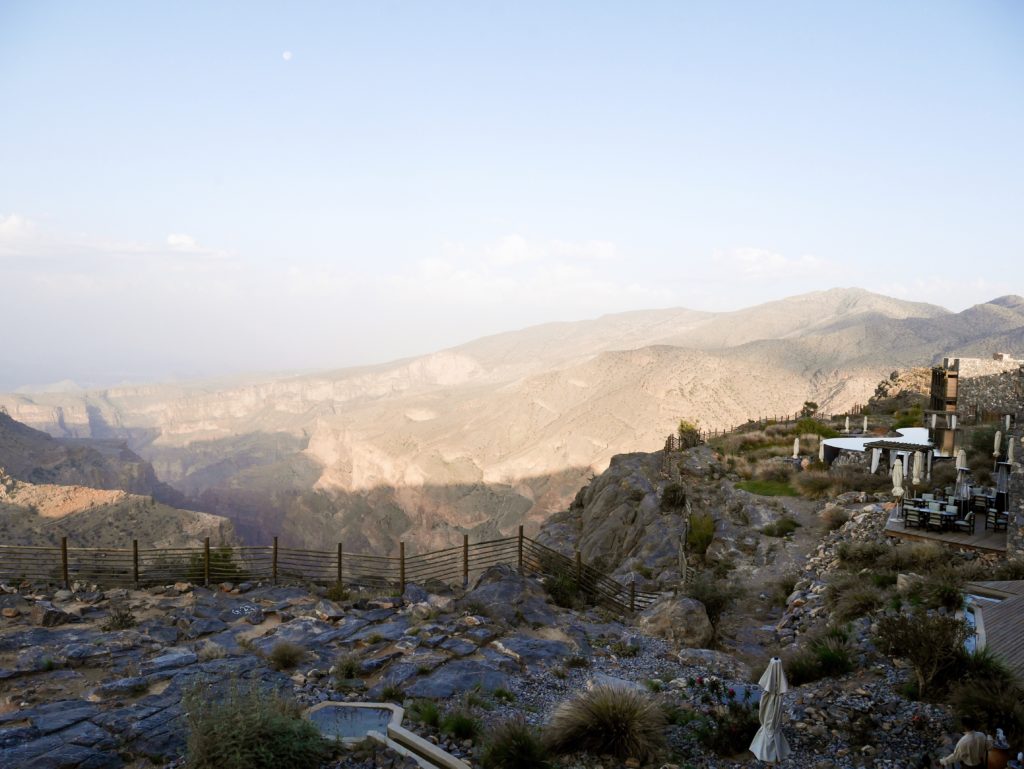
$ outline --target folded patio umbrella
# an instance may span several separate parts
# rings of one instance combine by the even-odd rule
[[[824,462],[825,460],[825,444],[822,438],[819,442],[819,461]]]
[[[1012,439],[1008,441],[1007,450],[1007,462],[1012,465],[1014,462],[1014,455],[1015,445]]]
[[[848,433],[850,432],[850,420],[849,416],[846,416],[845,421],[845,432]]]
[[[956,462],[956,466],[957,470],[967,469],[968,465],[966,452],[964,449],[960,449],[957,453]]]
[[[914,453],[912,477],[912,484],[916,487],[920,484],[924,469],[924,456],[922,452],[918,451]]]
[[[893,487],[892,492],[893,496],[898,498],[902,497],[904,493],[903,485],[903,466],[901,460],[896,460],[893,466],[892,476],[893,482]]]
[[[793,458],[795,459],[799,457],[799,437],[795,437],[793,445]]]
[[[863,427],[862,432],[866,434],[868,431],[868,417],[865,415],[863,419]]]
[[[781,661],[778,657],[773,657],[758,684],[764,689],[759,706],[759,718],[761,725],[752,742],[749,749],[760,760],[774,763],[782,760],[791,754],[791,750],[781,730],[783,718],[782,695],[789,689]]]
[[[994,446],[993,455],[996,459],[1000,456],[1001,452],[1002,436],[1002,432],[997,430],[995,434],[994,441]]]

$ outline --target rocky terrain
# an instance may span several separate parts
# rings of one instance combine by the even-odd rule
[[[1009,296],[954,314],[930,305],[903,302],[853,289],[835,289],[728,313],[664,310],[621,314],[586,322],[551,324],[487,338],[434,354],[384,365],[295,377],[202,384],[111,388],[100,392],[0,395],[0,403],[12,417],[55,436],[121,440],[152,463],[161,480],[190,496],[189,505],[230,517],[245,540],[264,543],[275,533],[291,545],[314,545],[329,531],[368,549],[393,551],[401,539],[423,549],[457,542],[463,533],[509,532],[523,522],[532,533],[550,513],[563,509],[590,473],[603,471],[613,455],[659,447],[681,418],[698,419],[704,427],[727,427],[759,414],[794,413],[807,399],[834,413],[866,401],[880,379],[897,367],[930,365],[938,355],[990,355],[993,350],[1019,351],[1024,340],[1024,303]]]
[[[26,483],[10,478],[0,466],[0,545],[54,546],[67,536],[69,545],[76,547],[99,547],[128,548],[134,538],[144,548],[199,547],[207,536],[215,544],[232,544],[236,539],[231,522],[220,516],[170,507],[147,497],[118,490],[102,490],[80,486]]]

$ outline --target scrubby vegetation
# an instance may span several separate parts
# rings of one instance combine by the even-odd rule
[[[715,520],[710,514],[698,513],[690,517],[690,527],[687,536],[687,544],[691,552],[701,556],[705,555],[714,537],[715,527]]]
[[[712,627],[716,632],[722,616],[735,602],[740,594],[739,589],[729,582],[716,579],[706,572],[700,572],[686,587],[686,594],[703,604]]]
[[[481,766],[485,769],[548,769],[551,765],[548,758],[549,752],[538,731],[520,717],[499,724],[488,733],[485,748],[481,756]]]
[[[267,658],[271,665],[278,670],[285,671],[294,669],[306,656],[306,651],[303,647],[288,641],[279,641],[272,648]]]
[[[292,701],[283,699],[275,692],[262,691],[258,687],[242,688],[235,682],[223,696],[213,696],[205,687],[197,686],[187,691],[184,697],[188,733],[186,769],[306,769],[325,760],[331,752],[314,725],[301,717],[301,708]]]
[[[583,751],[595,755],[609,755],[622,759],[634,757],[644,761],[653,758],[665,745],[664,725],[665,719],[663,712],[649,695],[639,692],[599,686],[561,704],[553,713],[545,735],[545,743],[556,755]]]
[[[828,677],[836,677],[847,674],[854,669],[853,648],[849,641],[847,633],[840,628],[832,628],[821,634],[810,638],[799,650],[784,660],[784,668],[790,684],[798,686]]]
[[[137,620],[129,607],[114,607],[105,622],[100,627],[105,631],[112,631],[128,629],[136,626]]]

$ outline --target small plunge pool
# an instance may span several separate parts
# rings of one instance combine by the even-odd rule
[[[358,742],[364,739],[371,730],[387,735],[389,723],[400,723],[402,715],[399,708],[382,703],[359,703],[325,702],[310,709],[305,716],[329,739],[340,739],[347,742]]]

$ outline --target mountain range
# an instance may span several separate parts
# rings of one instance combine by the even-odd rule
[[[453,544],[467,531],[477,536],[510,532],[521,523],[534,530],[550,513],[563,509],[592,473],[603,471],[614,454],[658,448],[683,418],[710,428],[725,428],[760,415],[793,413],[808,399],[838,414],[868,399],[881,379],[897,368],[928,365],[948,355],[990,357],[994,351],[1024,351],[1024,298],[1008,295],[957,313],[925,303],[903,301],[855,289],[832,289],[720,314],[677,309],[630,312],[572,323],[552,323],[488,337],[431,354],[380,365],[293,376],[188,384],[123,387],[88,392],[0,394],[0,406],[16,419],[60,439],[116,441],[151,464],[158,479],[188,500],[188,507],[229,517],[243,540],[263,542],[278,533],[287,544],[311,547],[342,541],[355,550],[393,551],[405,539],[414,550]]]

